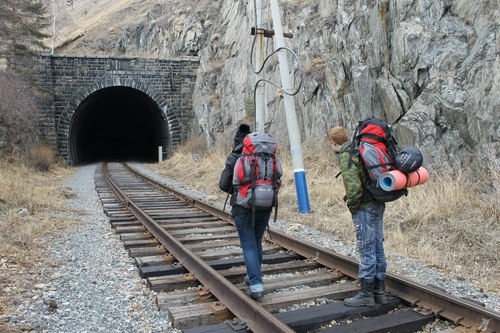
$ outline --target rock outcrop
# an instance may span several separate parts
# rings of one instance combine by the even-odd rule
[[[352,130],[359,119],[373,115],[384,118],[393,124],[400,144],[417,146],[421,149],[430,167],[452,170],[471,167],[487,176],[489,171],[500,169],[500,11],[498,1],[442,0],[282,0],[280,5],[283,30],[294,35],[287,39],[288,55],[296,86],[301,82],[301,87],[294,99],[302,140],[323,140],[330,127],[340,123]],[[240,121],[253,121],[253,103],[255,82],[254,63],[256,48],[251,30],[255,25],[255,7],[253,1],[229,0],[217,1],[197,0],[191,2],[146,0],[138,4],[128,1],[116,13],[138,14],[134,19],[106,21],[108,34],[96,38],[91,35],[102,29],[97,25],[89,29],[87,35],[64,47],[76,53],[89,52],[166,57],[186,55],[199,57],[201,62],[194,99],[196,122],[193,126],[193,135],[204,135],[211,144],[228,132],[232,132]],[[262,77],[274,83],[264,83],[266,100],[266,125],[271,133],[286,142],[287,129],[277,55],[272,55],[263,67]],[[267,57],[274,49],[273,38],[265,38],[261,48]],[[264,1],[264,28],[272,30],[268,1]]]

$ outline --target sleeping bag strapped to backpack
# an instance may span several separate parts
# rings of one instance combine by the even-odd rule
[[[236,204],[240,206],[254,210],[267,209],[277,206],[277,193],[282,172],[282,167],[280,162],[276,155],[277,143],[269,134],[262,132],[255,132],[247,135],[243,141],[243,150],[241,155],[236,162],[233,175],[233,184],[236,191]]]
[[[380,119],[374,117],[359,122],[353,137],[352,143],[353,147],[351,151],[359,157],[363,163],[367,175],[365,187],[374,199],[378,201],[387,202],[396,200],[404,195],[408,195],[408,190],[404,189],[391,191],[385,191],[379,186],[377,181],[381,174],[389,171],[395,168],[395,159],[398,153],[397,146],[397,142],[392,134],[392,128],[387,123]]]

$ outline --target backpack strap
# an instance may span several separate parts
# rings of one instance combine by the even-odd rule
[[[231,194],[229,193],[228,192],[224,203],[223,210],[224,213],[225,209],[225,208],[227,204],[229,198]]]
[[[274,153],[271,158],[273,158],[273,167],[272,176],[274,193],[273,197],[274,209],[274,222],[275,224],[277,220],[278,210],[278,194],[277,196],[278,188],[278,184],[277,167],[276,156]],[[272,238],[270,231],[269,223],[268,223],[266,228],[269,239],[273,239]]]
[[[275,212],[274,217],[274,221],[276,224],[277,219],[278,209],[278,194],[277,196],[278,188],[278,184],[277,167],[276,156],[274,155],[272,156],[273,160],[273,165],[272,176],[274,193],[273,197],[274,209]],[[268,230],[269,228],[269,223],[268,225]]]
[[[352,156],[357,146],[359,146],[360,135],[359,134],[361,129],[364,125],[364,121],[359,121],[353,134],[353,135],[350,146],[349,153],[348,167],[350,168],[352,165]],[[335,176],[338,177],[338,176],[339,175]]]
[[[251,205],[252,217],[251,222],[253,228],[255,225],[255,213],[256,209],[255,204],[255,182],[257,177],[258,155],[256,154],[252,154],[250,164],[250,169],[251,189],[252,193],[251,200],[252,200]]]

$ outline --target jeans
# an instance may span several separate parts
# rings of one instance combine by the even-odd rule
[[[263,287],[261,267],[263,261],[262,248],[262,241],[264,233],[267,227],[271,212],[271,210],[260,210],[255,212],[255,226],[252,226],[252,214],[251,210],[233,217],[238,233],[242,250],[243,250],[244,259],[246,266],[250,289],[251,292],[259,292],[263,291]]]
[[[352,215],[353,222],[356,230],[357,247],[359,254],[359,262],[358,278],[364,280],[371,282],[376,278],[382,280],[385,276],[387,265],[383,245],[384,238],[383,231],[383,216],[385,209],[385,204],[382,202],[377,202],[372,205]]]

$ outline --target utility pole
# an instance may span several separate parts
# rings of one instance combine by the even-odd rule
[[[262,0],[255,0],[256,27],[255,32],[256,51],[254,68],[256,74],[255,93],[255,97],[254,101],[255,105],[255,131],[265,131],[265,91],[263,83],[259,82],[261,78],[261,69],[264,57],[263,56],[264,30],[262,23],[264,8],[262,4]]]
[[[275,49],[278,50],[278,56],[282,85],[287,124],[289,136],[292,159],[294,170],[294,176],[300,213],[310,213],[310,208],[305,173],[301,148],[301,142],[300,133],[298,125],[293,97],[286,92],[291,92],[293,88],[292,84],[291,75],[288,62],[287,54],[279,50],[285,47],[284,37],[279,8],[277,0],[270,0],[275,40]]]

